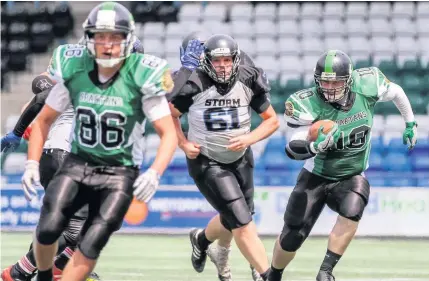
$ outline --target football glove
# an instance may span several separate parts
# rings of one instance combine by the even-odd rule
[[[318,130],[318,135],[316,140],[310,144],[310,148],[313,153],[317,154],[321,152],[325,152],[329,149],[335,146],[338,141],[341,134],[341,130],[339,128],[337,123],[333,127],[327,134],[323,133],[323,128],[325,127],[321,126]]]
[[[408,149],[411,150],[413,149],[417,142],[417,124],[414,120],[413,122],[406,122],[406,125],[405,129],[403,133],[403,144],[406,145],[407,145],[408,142]]]
[[[148,169],[147,171],[143,173],[138,177],[133,185],[134,191],[133,193],[137,200],[147,203],[147,201],[148,203],[155,193],[159,185],[160,175],[153,169]]]
[[[17,136],[12,132],[11,132],[7,134],[1,139],[1,152],[12,152],[18,148],[20,144],[21,140],[21,137]]]
[[[23,191],[26,199],[30,202],[33,198],[33,197],[37,195],[36,187],[41,187],[40,181],[39,166],[39,162],[32,160],[27,160],[26,164],[25,165],[25,171],[21,179]]]
[[[185,50],[181,45],[180,50],[180,58],[182,66],[192,71],[196,69],[199,66],[200,62],[200,57],[204,50],[204,45],[199,40],[195,39],[195,40],[190,40]]]

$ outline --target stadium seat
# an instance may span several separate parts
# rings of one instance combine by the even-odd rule
[[[236,39],[245,38],[252,39],[254,36],[255,29],[254,25],[249,22],[247,22],[242,20],[240,21],[232,21],[231,24],[231,33],[232,37]]]
[[[310,56],[314,55],[319,56],[324,52],[325,48],[322,41],[320,39],[309,37],[305,38],[303,38],[301,44],[304,57],[305,56]]]
[[[386,179],[386,185],[390,187],[406,187],[415,186],[416,184],[416,179],[410,175],[408,174],[402,173],[398,175],[397,173],[392,173],[394,174],[389,174]]]
[[[305,161],[289,159],[288,157],[287,161],[286,168],[291,171],[298,171],[302,169],[305,162]]]
[[[390,115],[386,117],[385,122],[385,130],[388,131],[395,131],[400,132],[402,133],[405,128],[405,123],[401,115]]]
[[[313,20],[315,19],[313,18],[309,19],[305,19],[301,20],[299,27],[300,32],[302,37],[305,38],[305,37],[318,38],[320,39],[323,35],[323,29],[321,26],[321,22],[317,20]],[[323,53],[322,49],[320,53]]]
[[[417,34],[418,34],[420,38],[424,36],[426,37],[429,36],[429,29],[426,27],[429,26],[429,15],[428,13],[428,17],[422,18],[420,18],[416,19],[416,28]]]
[[[29,31],[29,26],[27,23],[19,22],[14,22],[9,25],[8,36],[9,37],[9,41],[16,40],[26,40],[28,39]]]
[[[322,53],[321,53],[318,55],[304,56],[303,59],[303,63],[304,73],[313,76],[314,70],[315,67],[319,58]]]
[[[368,14],[369,18],[389,18],[391,14],[391,6],[390,2],[370,2],[370,5]]]
[[[411,171],[412,168],[410,160],[405,154],[396,152],[390,152],[386,155],[385,159],[385,163],[384,168],[388,171],[396,172],[401,171]],[[391,147],[389,147],[389,151],[391,151]]]
[[[2,166],[2,174],[7,176],[12,175],[21,175],[24,173],[25,169],[25,165],[23,165],[27,160],[27,154],[25,153],[15,153],[17,152],[13,153],[7,154],[6,159]]]
[[[199,3],[187,3],[183,5],[182,5],[180,9],[178,14],[178,18],[180,22],[198,21],[201,19],[202,11],[202,5]]]
[[[393,5],[392,13],[391,14],[392,20],[401,19],[403,18],[408,19],[413,19],[415,15],[415,3],[413,2],[394,2]]]
[[[425,2],[423,1],[421,2],[417,2],[416,15],[417,19],[424,18],[428,19],[429,17],[429,2]]]
[[[252,19],[253,13],[253,6],[249,3],[242,2],[240,3],[234,3],[231,9],[230,10],[230,20],[233,21],[239,20],[242,21],[249,21],[249,23]]]
[[[427,136],[429,133],[429,115],[417,114],[415,114],[415,118],[418,125],[419,136],[423,138],[427,138]],[[420,134],[424,132],[426,132],[426,135],[422,135]]]
[[[350,36],[347,42],[348,44],[348,49],[351,56],[355,56],[356,55],[368,57],[371,55],[371,47],[368,43],[368,39],[365,37],[361,36],[357,37],[353,36],[354,37]]]
[[[315,19],[320,20],[323,14],[323,8],[321,3],[317,2],[303,2],[301,5],[301,17],[299,17],[303,20],[310,19]]]
[[[270,150],[270,151],[265,152],[263,156],[265,164],[266,169],[272,171],[279,171],[286,170],[287,164],[288,161],[286,157],[288,157],[283,153],[279,153],[279,151]]]
[[[180,23],[173,22],[168,24],[167,24],[165,28],[165,38],[172,39],[172,38],[176,38],[183,39],[188,33],[188,29],[184,24]],[[144,37],[143,40],[145,39]]]
[[[205,22],[203,26],[206,30],[207,30],[212,34],[231,34],[231,29],[232,31],[231,25],[228,23],[219,23],[213,24],[213,22]]]
[[[393,21],[392,22],[393,26],[393,30],[395,34],[396,37],[402,37],[406,36],[409,37],[413,37],[417,34],[417,29],[414,21],[410,20],[412,19],[402,18],[404,19],[397,19]]]
[[[416,184],[417,187],[424,187],[429,188],[429,177],[420,177],[422,178],[417,178],[416,181],[417,181]]]
[[[387,20],[388,19],[378,18],[370,18],[369,22],[368,20],[369,28],[372,37],[391,37],[393,34],[392,26],[390,24]]]
[[[296,38],[280,38],[276,47],[278,48],[279,55],[284,56],[284,55],[299,56],[301,53],[301,41]]]
[[[72,11],[67,3],[64,2],[57,5],[56,4],[53,12],[50,17],[51,17],[51,23],[55,23],[53,25],[53,33],[56,38],[63,38],[70,34],[73,30],[74,22],[74,18],[72,12]]]
[[[385,149],[384,140],[382,136],[376,136],[372,135],[371,138],[371,151],[380,155],[384,155],[385,151]]]
[[[375,114],[373,118],[373,126],[371,130],[372,133],[382,133],[385,129],[385,123],[384,116]]]
[[[256,55],[256,50],[255,45],[253,40],[249,38],[237,38],[237,41],[240,49],[246,52],[250,57],[254,58]]]
[[[280,20],[277,25],[277,32],[278,36],[280,39],[285,38],[291,38],[295,37],[296,38],[300,36],[301,36],[299,24],[294,20],[285,19],[287,20],[285,20]]]
[[[38,23],[33,23],[30,30],[30,45],[31,53],[35,53],[39,54],[47,52],[49,47],[51,44],[53,40],[52,25],[49,23],[42,23],[36,22]]]
[[[402,138],[393,138],[391,139],[390,139],[389,143],[386,149],[387,152],[390,153],[399,154],[399,153],[404,155],[408,153],[408,151],[407,146],[403,144],[403,142]]]
[[[324,8],[323,11],[323,18],[326,19],[342,19],[345,13],[345,3],[343,2],[325,2]]]
[[[210,3],[210,1],[204,9],[202,15],[202,19],[204,19],[204,21],[217,21],[221,22],[225,21],[227,13],[226,5],[222,3],[218,3],[214,2]]]
[[[429,176],[429,152],[425,153],[419,153],[413,152],[410,157],[412,165],[414,171],[427,171]]]
[[[254,22],[254,31],[255,37],[256,39],[261,38],[266,38],[273,39],[277,37],[277,26],[273,21],[269,20],[259,20]]]
[[[303,63],[301,58],[297,56],[291,55],[293,56],[282,56],[280,59],[280,69],[282,73],[291,74],[302,74],[304,71],[304,69],[300,67]]]
[[[163,23],[159,22],[148,22],[143,25],[143,30],[142,28],[143,33],[141,38],[146,39],[146,38],[149,39],[153,38],[158,39],[162,39],[165,33],[164,31],[165,27]]]
[[[12,71],[17,71],[15,72],[23,71],[27,69],[28,56],[30,52],[30,46],[28,41],[26,40],[12,40],[14,41],[10,41],[8,46],[9,54],[8,69]]]
[[[277,17],[278,17],[278,21],[282,21],[286,20],[289,21],[293,20],[294,21],[298,19],[300,15],[300,8],[299,3],[287,2],[279,2],[278,12]]]
[[[344,23],[339,19],[325,19],[323,22],[323,28],[325,37],[334,36],[345,36],[346,34],[346,27]]]
[[[362,18],[349,18],[345,21],[344,25],[346,26],[346,33],[350,36],[363,36],[365,37],[369,35],[369,23]]]
[[[385,177],[383,176],[385,172],[381,172],[368,170],[364,172],[365,176],[367,179],[371,187],[384,187],[386,184]]]
[[[193,179],[189,175],[188,171],[186,170],[187,171],[179,172],[169,171],[165,174],[168,175],[169,180],[169,184],[176,185],[195,185],[195,183]]]
[[[165,51],[164,45],[169,48],[170,52],[170,55],[174,54],[177,55],[179,54],[179,48],[181,44],[181,40],[178,38],[175,39],[173,38],[163,43],[163,41],[159,39],[153,38],[149,39],[149,38],[143,40],[143,45],[145,49],[145,52],[149,53],[156,56],[160,56],[169,55]],[[172,45],[173,41],[175,45]]]
[[[268,20],[274,22],[276,19],[276,12],[277,8],[276,4],[272,3],[259,3],[255,6],[254,11],[254,19],[256,22],[262,20]]]
[[[368,6],[367,2],[349,2],[347,3],[346,14],[346,18],[350,19],[354,18],[358,18],[362,19],[367,17],[368,13]]]
[[[271,136],[268,140],[268,142],[265,148],[265,152],[274,152],[283,151],[286,145],[286,141],[285,136],[280,133],[276,133],[276,134]],[[271,158],[266,158],[269,159]]]
[[[270,53],[276,51],[271,49],[270,45],[262,45],[263,43],[268,41],[264,41],[260,42],[258,39],[259,44],[257,46],[257,50],[263,54],[265,53],[267,55],[256,57],[255,62],[256,65],[262,68],[263,68],[267,75],[268,79],[273,80],[277,79],[280,72],[279,62],[276,58],[271,55],[270,56]]]
[[[325,50],[340,50],[346,53],[350,52],[349,51],[348,46],[346,40],[344,40],[344,38],[339,36],[329,37],[331,36],[327,36],[324,38],[324,42]]]
[[[301,75],[298,73],[289,73],[291,74],[286,73],[282,73],[280,76],[280,81],[284,91],[282,94],[287,98],[290,95],[299,90],[303,89],[303,83]]]
[[[384,168],[384,163],[382,154],[381,154],[373,150],[370,154],[368,163],[369,165],[368,170],[371,171],[382,171]]]

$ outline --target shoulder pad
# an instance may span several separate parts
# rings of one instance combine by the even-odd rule
[[[252,59],[243,51],[241,51],[240,54],[241,59],[240,64],[241,65],[246,65],[250,66],[255,67],[255,65]]]
[[[286,122],[296,125],[309,125],[313,123],[318,117],[321,108],[320,104],[321,100],[317,96],[315,92],[315,88],[308,89],[302,90],[291,95],[287,100],[285,104],[285,112],[284,114]]]
[[[153,55],[138,53],[132,53],[127,59],[127,65],[131,71],[127,71],[127,75],[131,75],[135,86],[140,90],[142,94],[148,97],[155,96],[162,96],[168,93],[173,89],[174,85],[171,74],[170,68],[166,60]]]
[[[85,62],[88,58],[88,52],[85,46],[77,44],[65,44],[57,47],[54,51],[49,64],[47,71],[56,81],[64,81],[69,79],[76,73],[85,70]]]
[[[368,97],[373,98],[377,98],[381,96],[388,90],[390,82],[386,77],[381,71],[381,70],[376,67],[370,67],[368,68],[362,68],[354,70],[352,74],[352,80],[353,78],[352,87],[352,91],[358,94]]]
[[[257,67],[253,67],[248,65],[240,65],[239,68],[238,78],[240,82],[241,82],[245,85],[252,90],[255,95],[259,95],[264,94],[270,92],[271,88],[266,74],[263,69]]]

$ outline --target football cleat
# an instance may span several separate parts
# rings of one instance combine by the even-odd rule
[[[214,244],[210,245],[207,251],[207,254],[216,267],[218,272],[218,277],[220,281],[231,281],[232,277],[230,267],[228,262],[229,260],[229,254],[231,250],[232,249],[224,247],[217,245],[212,245]]]
[[[87,281],[101,281],[101,279],[95,272],[91,272],[86,280]]]
[[[328,271],[324,271],[320,270],[316,278],[316,281],[335,281],[335,277],[331,274],[333,273]]]
[[[207,257],[207,255],[206,250],[202,250],[198,244],[198,235],[204,230],[200,229],[193,229],[189,234],[189,236],[192,248],[192,253],[191,258],[192,264],[194,269],[199,273],[203,272],[205,265]]]
[[[22,274],[19,276],[12,276],[12,272],[13,264],[2,271],[1,275],[1,279],[4,281],[30,281],[32,277],[28,277]]]

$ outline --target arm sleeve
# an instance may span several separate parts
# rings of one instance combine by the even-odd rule
[[[393,101],[393,102],[400,112],[406,123],[407,122],[411,122],[415,120],[411,105],[408,98],[405,93],[403,89],[398,85],[390,81],[388,90],[383,93],[383,94],[379,96],[379,100],[378,101],[382,102]]]
[[[53,109],[61,113],[65,111],[71,102],[69,92],[68,90],[63,83],[57,83],[52,89],[49,95],[46,100],[46,104],[50,106]]]
[[[168,101],[172,100],[176,97],[186,84],[192,73],[193,72],[184,67],[181,67],[174,75],[173,79],[174,85],[173,90],[167,96]]]
[[[311,142],[307,140],[308,131],[310,126],[299,126],[288,123],[287,126],[287,132],[290,136],[290,140],[286,146],[285,151],[288,157],[295,160],[303,160],[308,159],[315,156],[316,154],[310,147]]]
[[[254,94],[250,103],[250,105],[254,111],[260,114],[267,110],[270,105],[271,105],[270,100],[270,95],[269,93],[271,89],[269,83],[268,79],[265,72],[260,68],[256,68],[256,72],[252,86],[252,90]]]
[[[168,102],[165,96],[157,96],[149,98],[146,99],[142,102],[143,106],[142,110],[146,116],[149,120],[151,122],[155,121],[164,117],[171,114]]]
[[[46,98],[47,98],[52,88],[49,88],[35,95],[28,105],[24,110],[21,115],[17,123],[14,128],[13,133],[17,136],[22,137],[27,127],[31,124],[43,107],[45,103]]]

